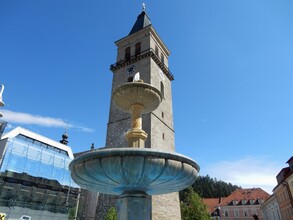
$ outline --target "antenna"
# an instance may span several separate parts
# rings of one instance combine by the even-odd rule
[[[3,107],[5,105],[3,101],[2,100],[2,96],[4,89],[4,85],[0,85],[0,107]],[[0,111],[0,118],[4,116],[3,115]],[[1,138],[1,134],[0,136]]]
[[[0,106],[3,107],[5,105],[3,101],[2,100],[2,96],[4,89],[4,85],[0,85],[1,89],[0,87]]]

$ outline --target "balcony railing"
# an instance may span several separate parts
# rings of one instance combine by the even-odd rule
[[[170,81],[174,80],[174,77],[171,72],[169,68],[165,65],[155,53],[153,49],[152,48],[144,51],[143,51],[139,54],[131,56],[129,59],[124,59],[119,61],[115,63],[110,65],[110,69],[111,71],[119,69],[127,65],[131,64],[140,60],[146,57],[151,57],[161,69],[168,78]]]

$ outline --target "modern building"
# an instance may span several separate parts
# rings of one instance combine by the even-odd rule
[[[281,215],[281,219],[284,220],[292,220],[293,218],[293,199],[292,195],[293,183],[293,157],[291,157],[287,162],[289,166],[282,169],[277,175],[277,186],[273,189],[273,193],[275,196],[277,200],[279,207]]]
[[[169,68],[168,59],[170,52],[154,28],[144,8],[138,16],[136,21],[128,35],[115,42],[117,48],[117,55],[116,62],[110,66],[113,76],[112,92],[119,86],[125,83],[133,81],[134,75],[139,72],[140,78],[146,83],[150,84],[160,90],[163,95],[163,100],[160,105],[155,111],[143,115],[143,129],[148,135],[145,145],[146,148],[151,148],[171,152],[175,151],[173,118],[171,81],[175,80]],[[122,111],[117,108],[111,99],[109,119],[107,127],[106,148],[114,148],[127,147],[127,143],[123,135],[129,130],[131,124],[130,114]],[[181,219],[179,198],[178,193],[173,193],[157,196],[152,196],[152,220],[162,220],[166,219],[170,220]],[[103,207],[102,211],[114,205],[111,201],[115,201],[112,197],[108,197],[100,194],[98,208]]]
[[[264,220],[282,220],[280,212],[279,205],[276,198],[274,194],[272,194],[268,199],[264,201],[264,202],[261,206],[261,210],[263,214]]]
[[[0,213],[6,213],[6,219],[37,219],[41,220],[54,219],[59,220],[64,219],[75,219],[77,214],[78,200],[80,188],[75,184],[71,178],[68,166],[73,159],[73,154],[71,148],[67,145],[67,135],[63,134],[63,139],[59,142],[50,139],[20,127],[19,126],[1,137],[0,144]]]
[[[266,192],[260,188],[249,188],[247,189],[237,189],[233,192],[227,197],[223,198],[221,202],[218,205],[219,215],[221,220],[226,220],[237,219],[241,220],[250,219],[264,220],[260,207],[264,201],[271,196]]]

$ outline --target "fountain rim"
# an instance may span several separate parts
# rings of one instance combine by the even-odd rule
[[[142,112],[143,114],[153,112],[151,111],[155,110],[162,101],[163,100],[163,96],[160,90],[150,84],[142,82],[129,82],[121,85],[114,89],[113,94],[112,92],[112,97],[117,106],[118,99],[116,98],[120,95],[117,95],[119,92],[124,90],[124,91],[128,90],[132,88],[142,88],[151,90],[155,94],[159,96],[157,106],[154,108],[147,108],[145,105]],[[125,112],[131,112],[131,105],[130,105],[126,108],[125,108],[121,106],[117,107],[121,110]],[[139,102],[138,99],[135,103],[134,101],[133,104],[141,104],[141,99]]]
[[[161,91],[152,85],[144,82],[129,82],[125,83],[115,88],[113,94],[116,94],[118,90],[121,90],[125,88],[123,87],[138,87],[151,88],[153,90],[160,96],[161,100],[163,99],[163,95],[162,95]]]
[[[150,157],[166,159],[170,159],[182,162],[182,163],[186,163],[190,165],[195,168],[199,173],[200,169],[200,168],[198,164],[192,159],[184,155],[174,152],[168,152],[155,149],[147,148],[136,148],[123,147],[119,148],[106,148],[98,149],[93,151],[87,152],[78,156],[73,160],[71,162],[69,165],[71,171],[71,167],[83,162],[89,160],[97,158],[113,157],[120,156],[137,156]]]

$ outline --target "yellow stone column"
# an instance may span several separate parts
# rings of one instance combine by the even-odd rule
[[[128,147],[139,148],[144,148],[145,146],[145,141],[147,138],[147,133],[142,130],[142,112],[144,108],[144,106],[140,104],[135,104],[131,106],[132,127],[126,134],[125,137],[128,143]]]

